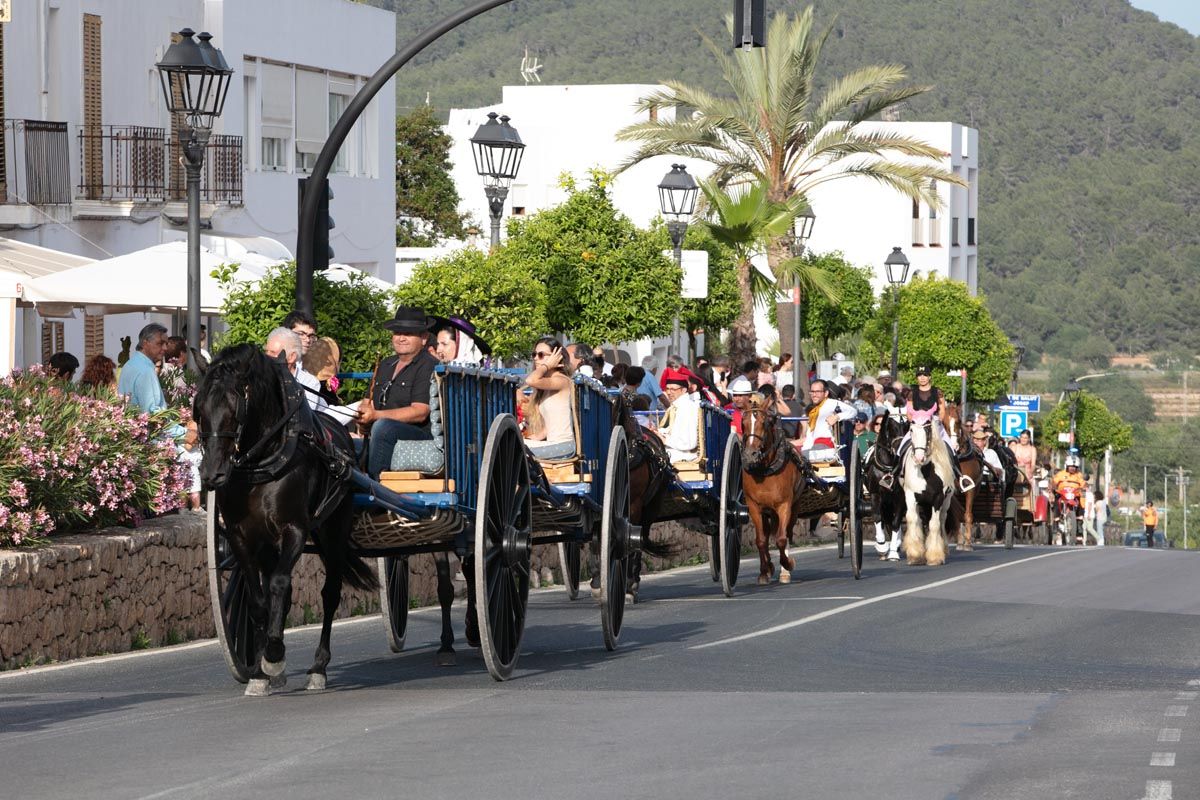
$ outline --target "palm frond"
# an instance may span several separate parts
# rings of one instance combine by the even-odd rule
[[[863,67],[846,74],[833,83],[825,93],[818,105],[813,117],[814,124],[822,127],[835,119],[841,114],[874,94],[887,91],[907,77],[903,66],[892,64]]]

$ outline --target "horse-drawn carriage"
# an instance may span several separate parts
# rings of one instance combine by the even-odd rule
[[[632,412],[630,418],[640,420],[635,445],[640,452],[635,454],[639,493],[633,517],[649,540],[650,527],[657,522],[676,521],[709,538],[709,567],[712,580],[720,582],[726,595],[731,597],[737,581],[741,556],[742,530],[748,519],[744,497],[740,439],[731,433],[730,413],[706,401],[701,401],[697,422],[697,458],[672,462],[651,434],[641,433],[640,422],[656,424],[661,420],[658,412]],[[633,564],[631,582],[635,587],[640,577],[641,557],[638,553]]]
[[[346,560],[377,558],[381,609],[391,649],[398,652],[405,643],[408,603],[408,557],[421,553],[457,553],[468,573],[468,643],[477,618],[478,642],[491,677],[501,681],[511,675],[519,654],[527,609],[532,545],[554,542],[575,551],[583,542],[596,542],[601,553],[601,618],[605,644],[612,650],[620,633],[625,598],[624,581],[629,557],[637,552],[640,531],[629,523],[629,462],[625,431],[614,423],[613,404],[604,389],[590,379],[576,379],[576,459],[546,466],[529,457],[514,415],[519,378],[510,372],[453,365],[438,367],[430,387],[431,442],[394,454],[391,469],[375,480],[351,463],[342,463],[334,490],[350,508]],[[258,549],[258,574],[248,578],[231,545],[244,546],[226,538],[226,508],[210,492],[208,504],[208,544],[211,596],[220,645],[233,676],[260,694],[268,692],[266,678],[282,673],[282,617],[268,633],[264,651],[263,603],[283,570],[272,571],[277,555],[263,559],[264,547]],[[333,540],[317,534],[318,524],[302,534],[303,551],[320,553],[328,569],[338,570],[337,585],[322,592],[326,619],[317,663],[310,672],[310,688],[323,688],[329,629],[342,579]],[[226,425],[237,419],[237,433],[205,433],[233,440],[232,452],[248,454],[244,444],[267,424],[251,421],[255,401],[246,387],[245,400],[225,412]],[[449,640],[449,597],[443,599],[443,646]],[[289,400],[284,380],[284,413],[296,416],[296,399]],[[271,659],[272,635],[277,639],[278,658]],[[260,443],[282,432],[270,428]],[[239,468],[238,455],[231,455],[234,473]],[[280,446],[287,448],[287,426]]]

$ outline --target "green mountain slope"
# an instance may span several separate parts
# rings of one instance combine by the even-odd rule
[[[1030,346],[1030,354],[1094,355],[1114,343],[1119,352],[1177,348],[1200,350],[1200,327],[1191,320],[1200,303],[1200,230],[1196,224],[1200,193],[1200,55],[1197,38],[1119,0],[817,0],[819,19],[836,27],[825,51],[824,72],[830,79],[860,64],[898,61],[908,66],[914,82],[935,84],[937,89],[906,107],[904,119],[949,119],[972,125],[981,131],[980,282],[1000,323]],[[732,8],[731,0],[517,0],[473,20],[437,43],[398,75],[398,99],[403,107],[430,100],[440,108],[480,105],[497,99],[500,85],[520,82],[519,64],[526,47],[543,61],[545,83],[652,82],[671,76],[719,89],[719,79],[698,39],[700,30],[724,42],[723,16]],[[396,5],[398,40],[405,41],[421,28],[467,3],[463,0],[373,0],[378,5]],[[799,9],[800,2],[771,2],[769,11]]]

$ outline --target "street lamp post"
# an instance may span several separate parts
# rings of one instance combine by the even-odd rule
[[[1076,437],[1076,418],[1077,404],[1082,388],[1077,380],[1073,379],[1067,383],[1064,392],[1070,403],[1070,424],[1069,433],[1070,439],[1069,448],[1077,448]]]
[[[1016,337],[1011,337],[1010,342],[1014,353],[1012,379],[1012,386],[1011,393],[1015,395],[1018,390],[1018,379],[1019,371],[1026,349],[1020,339]]]
[[[888,283],[892,288],[894,304],[894,314],[892,336],[891,373],[894,380],[898,379],[898,345],[899,323],[899,291],[907,279],[910,263],[900,247],[896,245],[884,261]]]
[[[491,246],[493,250],[500,245],[500,224],[506,199],[513,179],[517,176],[525,147],[515,128],[510,125],[510,118],[490,112],[487,121],[478,128],[471,142],[477,173],[484,178],[485,194],[488,200],[491,223]]]
[[[211,45],[212,36],[206,32],[199,33],[197,43],[193,29],[185,28],[179,32],[180,40],[170,45],[157,67],[168,111],[185,117],[178,133],[186,174],[188,218],[187,250],[188,254],[187,287],[188,306],[187,323],[187,340],[191,365],[198,356],[200,345],[200,208],[200,182],[206,146],[215,120],[222,112],[232,72],[220,51]]]
[[[682,271],[682,247],[690,219],[694,212],[698,194],[698,186],[683,164],[673,164],[669,173],[664,176],[658,187],[661,213],[667,218],[667,227],[672,243],[675,261],[678,268]],[[680,339],[679,316],[677,311],[673,319],[672,352],[679,355],[681,344]]]
[[[799,366],[802,362],[801,344],[803,323],[802,310],[802,295],[800,283],[800,272],[798,268],[794,274],[791,298],[793,307],[792,326],[793,353],[792,357],[793,383],[799,394],[803,395],[802,383],[799,379],[800,373]],[[795,218],[793,225],[793,234],[790,244],[790,255],[797,259],[803,256],[806,244],[811,235],[815,222],[815,214],[809,205],[803,213]]]

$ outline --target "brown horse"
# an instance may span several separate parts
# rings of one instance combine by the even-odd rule
[[[951,402],[946,405],[946,416],[943,421],[949,434],[956,442],[956,457],[960,473],[970,479],[973,485],[971,489],[965,493],[957,488],[947,523],[948,529],[958,531],[958,550],[963,551],[973,551],[972,538],[975,524],[973,508],[976,495],[982,474],[982,457],[967,435],[961,423],[961,415],[959,405]]]
[[[800,501],[808,486],[806,479],[806,465],[784,433],[772,403],[755,394],[742,417],[743,465],[743,489],[750,516],[756,531],[755,541],[760,557],[759,585],[769,584],[773,573],[773,566],[769,551],[770,538],[774,538],[780,561],[780,583],[789,583],[795,562],[787,553],[790,531],[797,521]]]

